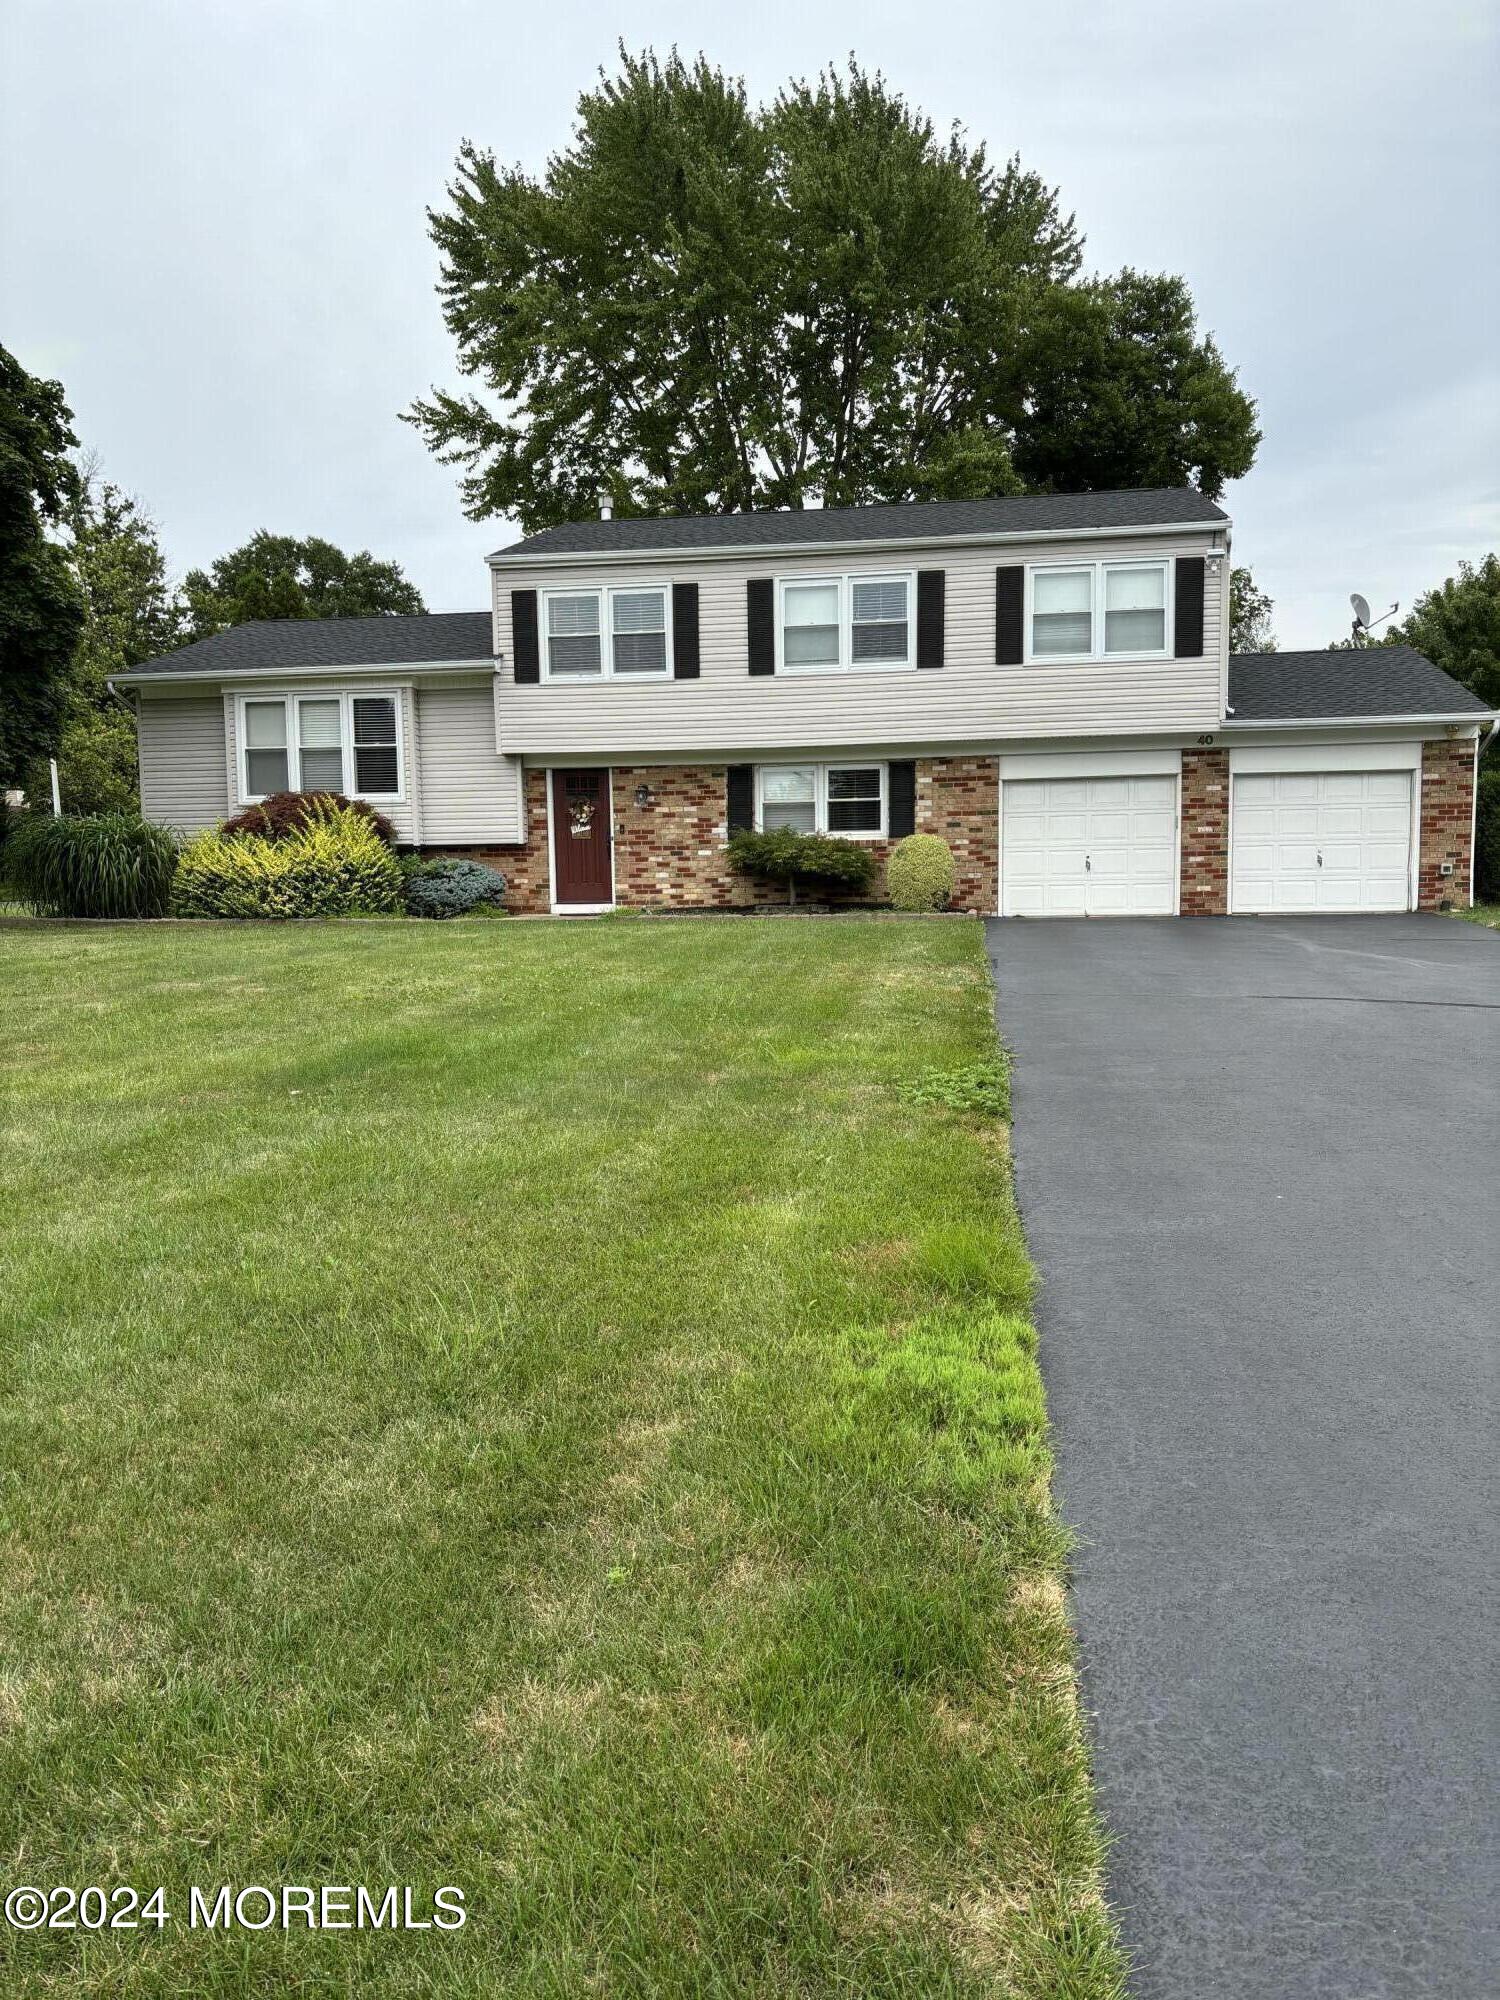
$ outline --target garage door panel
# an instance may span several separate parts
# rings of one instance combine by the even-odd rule
[[[1231,848],[1232,907],[1238,912],[1294,912],[1300,910],[1403,910],[1409,906],[1411,775],[1408,770],[1339,771],[1235,775]]]
[[[1007,780],[1002,789],[1002,913],[1009,915],[1082,916],[1086,915],[1171,914],[1176,904],[1176,780],[1170,776],[1073,780]]]

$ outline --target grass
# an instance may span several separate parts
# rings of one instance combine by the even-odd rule
[[[965,924],[616,921],[583,925],[16,927],[0,936],[7,1198],[0,1255],[0,1842],[10,1883],[164,1885],[173,1920],[160,1932],[0,1934],[0,1989],[42,1995],[1012,1995],[1101,2000],[1121,1990],[1075,1696],[1025,1253],[1011,1195],[979,928]],[[228,1883],[460,1886],[469,1921],[449,1934],[188,1929],[187,1886]]]
[[[1464,919],[1494,929],[1500,929],[1500,904],[1477,904],[1470,908],[1455,912]]]

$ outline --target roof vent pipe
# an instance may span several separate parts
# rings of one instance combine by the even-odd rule
[[[599,516],[601,520],[608,520],[612,518],[612,502],[608,490],[601,488],[598,495],[599,509]]]

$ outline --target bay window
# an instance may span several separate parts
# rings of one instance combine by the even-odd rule
[[[1150,657],[1165,655],[1169,649],[1167,561],[1137,561],[1035,566],[1028,570],[1028,660],[1085,661],[1117,656]]]
[[[786,828],[805,833],[822,833],[846,837],[880,837],[886,830],[887,789],[885,765],[801,765],[761,765],[757,771],[757,825],[766,832]]]
[[[912,635],[913,578],[909,575],[857,575],[779,580],[777,632],[778,670],[789,674],[914,666]]]
[[[664,585],[545,592],[545,677],[552,682],[595,681],[608,678],[635,679],[666,676],[670,669],[670,589]]]
[[[400,737],[398,696],[394,693],[320,693],[238,698],[239,785],[241,801],[251,803],[281,791],[328,791],[369,799],[396,799],[402,797],[404,770]]]

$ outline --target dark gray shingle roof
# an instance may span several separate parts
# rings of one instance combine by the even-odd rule
[[[454,662],[488,661],[493,655],[492,619],[489,611],[354,618],[257,621],[233,627],[171,654],[144,663],[118,679],[189,672],[236,674],[246,672]]]
[[[1398,715],[1490,714],[1482,700],[1409,646],[1231,655],[1229,666],[1229,704],[1234,722]]]
[[[676,517],[589,519],[544,529],[496,552],[490,559],[585,553],[624,555],[641,551],[688,551],[917,538],[944,538],[1106,528],[1128,529],[1188,523],[1210,527],[1228,522],[1224,511],[1192,487],[1069,494],[1010,496],[970,501],[889,504],[833,509],[786,510]]]

